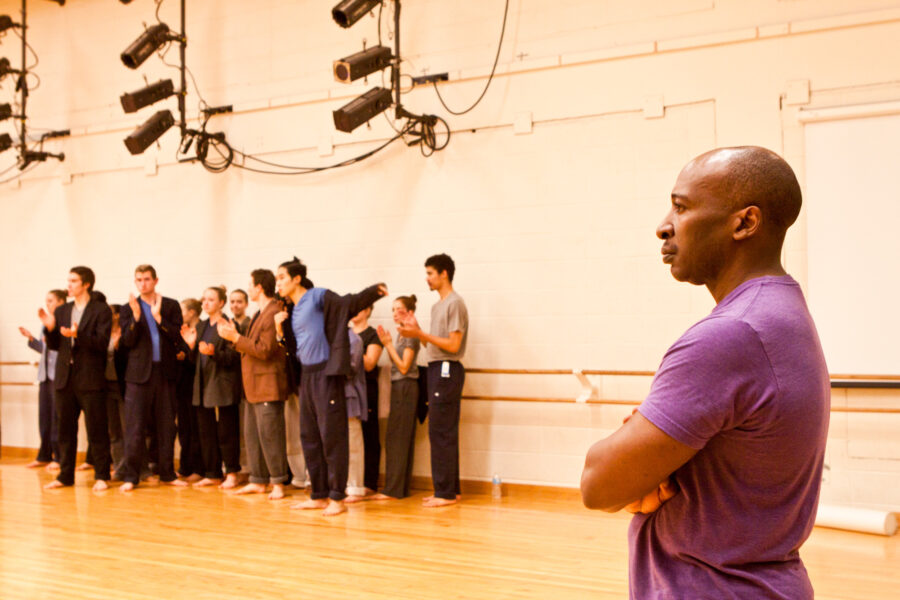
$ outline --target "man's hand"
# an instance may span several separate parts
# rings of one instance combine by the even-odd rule
[[[71,328],[63,327],[60,328],[60,333],[65,337],[71,338],[73,339],[77,338],[78,323],[74,323]]]
[[[404,319],[403,323],[398,326],[398,332],[402,337],[417,338],[421,332],[421,329],[414,314],[410,314]]]
[[[651,513],[657,510],[664,503],[676,495],[679,490],[673,481],[669,478],[658,486],[657,489],[649,493],[642,498],[633,502],[623,509],[633,514],[638,513]]]
[[[128,303],[132,310],[133,316],[136,323],[140,320],[141,314],[141,308],[137,299],[133,294],[129,294],[129,298]]]
[[[38,310],[38,317],[49,332],[56,328],[56,323],[55,316],[47,312],[43,307]]]
[[[237,341],[240,336],[233,323],[223,319],[217,324],[217,329],[219,336],[233,343]]]
[[[18,329],[20,333],[20,334],[29,339],[29,341],[33,341],[34,340],[34,336],[25,328],[20,326]]]
[[[276,333],[279,338],[284,338],[283,328],[283,324],[289,317],[287,310],[282,310],[274,315],[274,320],[276,329]]]
[[[155,321],[159,324],[161,323],[162,296],[156,293],[154,302],[151,307],[151,313]]]
[[[202,354],[209,356],[213,356],[215,354],[215,350],[214,345],[200,340],[198,351]]]
[[[179,361],[183,361],[186,359],[186,355],[184,351],[179,351],[176,355],[176,360]]]
[[[386,330],[380,325],[377,328],[377,334],[382,344],[386,347],[393,345],[393,342],[390,333]]]
[[[387,284],[382,283],[378,285],[378,290],[377,290],[380,297],[384,297],[388,295],[388,289],[386,285]]]
[[[197,338],[197,332],[195,328],[190,326],[186,324],[183,324],[180,332],[183,339],[188,346],[193,350],[196,344]]]

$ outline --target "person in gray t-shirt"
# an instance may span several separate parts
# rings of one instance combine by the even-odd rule
[[[455,271],[455,265],[451,257],[445,254],[438,254],[428,258],[425,263],[428,287],[439,293],[441,300],[432,307],[430,333],[425,333],[419,326],[414,316],[409,316],[398,329],[401,336],[419,340],[428,347],[428,361],[427,382],[429,410],[429,437],[431,445],[432,475],[435,493],[424,500],[424,507],[437,507],[455,503],[460,497],[458,432],[461,396],[465,377],[465,371],[460,361],[464,355],[468,329],[468,313],[463,299],[453,290],[452,282]]]

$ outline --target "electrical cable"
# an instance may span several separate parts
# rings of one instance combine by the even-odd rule
[[[483,91],[476,101],[469,107],[462,111],[455,111],[448,107],[441,95],[438,87],[436,81],[432,82],[435,91],[440,102],[445,109],[452,114],[457,116],[465,114],[469,112],[477,106],[486,94],[494,76],[499,59],[506,28],[509,4],[509,0],[506,0],[503,20],[500,37],[495,58],[490,75]]]

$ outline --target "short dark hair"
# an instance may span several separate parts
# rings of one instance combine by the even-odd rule
[[[310,289],[314,287],[311,281],[307,277],[307,266],[303,264],[301,260],[295,256],[292,260],[283,263],[278,267],[285,268],[291,280],[299,276],[301,279],[300,286],[306,289]]]
[[[251,277],[253,284],[261,286],[263,294],[268,298],[274,297],[275,291],[275,277],[271,270],[265,269],[256,269],[251,272]]]
[[[103,292],[99,291],[92,291],[91,294],[91,299],[95,301],[105,303],[107,302],[107,298]]]
[[[158,278],[157,273],[155,269],[152,265],[148,264],[140,264],[135,269],[135,274],[140,273],[144,273],[149,272],[154,280]]]
[[[92,292],[93,290],[96,279],[94,273],[89,267],[83,266],[75,266],[70,269],[70,273],[78,275],[83,285],[89,285]]]
[[[246,292],[242,289],[238,288],[231,291],[232,295],[234,293],[240,293],[244,298],[244,302],[249,302],[249,298],[247,292]]]
[[[455,265],[453,259],[448,255],[444,253],[431,256],[425,261],[425,267],[433,267],[439,274],[442,272],[447,272],[448,280],[452,283],[455,271]]]
[[[65,290],[57,289],[51,289],[48,293],[53,295],[61,302],[65,303],[67,299],[68,295]]]
[[[400,301],[408,311],[415,312],[417,299],[415,295],[413,294],[409,296],[398,296],[395,301]]]

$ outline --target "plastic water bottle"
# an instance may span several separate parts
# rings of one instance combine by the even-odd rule
[[[495,473],[492,478],[492,492],[491,490],[493,500],[500,500],[502,497],[502,483],[501,479],[499,475]]]

